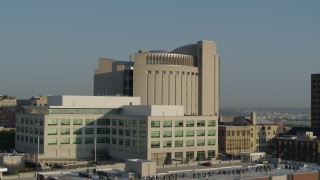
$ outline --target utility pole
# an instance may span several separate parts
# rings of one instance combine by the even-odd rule
[[[234,152],[232,152],[232,160],[231,158],[232,167],[233,169],[233,158]]]
[[[39,136],[37,138],[37,156],[36,169],[38,170],[39,154],[39,149],[40,145]]]
[[[97,138],[94,138],[94,159],[95,163],[97,163],[96,154],[96,148]]]

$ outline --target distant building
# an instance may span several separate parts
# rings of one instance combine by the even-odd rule
[[[4,95],[0,95],[0,127],[10,128],[14,128],[15,126],[15,116],[16,102],[16,98],[11,96]]]
[[[319,139],[315,136],[314,137],[313,132],[309,132],[303,131],[305,132],[297,132],[296,136],[291,136],[277,137],[276,140],[276,156],[283,159],[288,160],[301,161],[306,162],[319,163],[320,161],[319,159],[320,147]]]
[[[141,50],[134,54],[133,62],[129,62],[117,61],[109,59],[99,59],[99,66],[94,73],[94,95],[98,96],[111,95],[130,96],[141,97],[141,104],[146,105],[180,105],[184,106],[184,111],[186,115],[210,115],[217,116],[219,112],[220,68],[219,64],[220,60],[219,56],[216,51],[216,42],[203,40],[194,44],[182,46],[170,51]]]
[[[14,128],[15,126],[15,114],[14,109],[7,108],[1,107],[0,108],[0,127],[10,128]]]
[[[1,107],[10,108],[16,108],[16,102],[17,104],[16,100],[17,101],[15,97],[4,95],[0,95],[0,109]]]
[[[29,98],[31,99],[18,99],[17,102],[17,108],[18,112],[22,112],[23,111],[23,107],[26,106],[46,106],[47,104],[47,100],[48,96],[46,95],[38,95],[40,96],[36,96]]]
[[[319,128],[307,127],[293,127],[283,135],[290,136],[295,136],[300,132],[312,132],[314,136],[320,137],[320,130]]]
[[[313,127],[320,128],[320,74],[311,74],[311,127]]]
[[[97,96],[132,96],[133,94],[133,72],[132,68],[133,66],[133,62],[120,61],[109,59],[104,58],[100,58],[98,64],[99,62],[98,67],[94,72],[94,95]]]
[[[232,126],[220,125],[219,128],[219,151],[220,153],[229,154],[238,154],[241,152],[254,152],[255,148],[252,146],[253,142],[253,138],[251,138],[251,126]]]
[[[274,141],[277,134],[278,124],[272,122],[264,119],[260,119],[256,118],[256,114],[252,111],[250,119],[245,117],[235,117],[233,122],[224,124],[223,122],[219,122],[219,152],[229,154],[238,154],[242,152],[271,152],[274,148]]]
[[[72,96],[48,96],[48,106],[33,106],[25,107],[24,113],[17,115],[16,136],[16,150],[22,152],[30,153],[36,155],[37,151],[38,137],[40,146],[40,159],[55,158],[93,159],[95,151],[95,141],[97,157],[107,156],[111,156],[118,159],[145,159],[155,161],[159,165],[166,164],[170,164],[174,161],[203,160],[211,159],[216,157],[218,153],[217,138],[216,134],[217,130],[217,116],[184,116],[183,106],[172,106],[140,105],[140,97]]]
[[[0,127],[0,131],[8,131],[15,130],[15,128],[10,128]]]

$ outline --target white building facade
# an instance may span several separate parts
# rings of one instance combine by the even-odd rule
[[[52,96],[48,98],[48,106],[42,107],[33,107],[27,108],[25,113],[17,116],[16,150],[36,155],[38,150],[38,138],[39,140],[39,158],[45,159],[58,158],[87,159],[93,159],[95,154],[99,157],[111,156],[118,159],[131,159],[136,158],[156,161],[158,165],[165,164],[171,164],[174,159],[183,160],[202,160],[215,158],[218,153],[217,142],[217,116],[184,116],[184,110],[183,106],[172,106],[140,105],[140,98],[134,97],[71,96]]]

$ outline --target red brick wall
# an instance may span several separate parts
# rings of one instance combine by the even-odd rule
[[[292,175],[292,180],[318,180],[318,172],[309,172],[305,173],[297,173]]]

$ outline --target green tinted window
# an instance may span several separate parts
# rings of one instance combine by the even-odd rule
[[[172,147],[172,141],[165,141],[164,140],[163,145],[164,148],[168,147]]]
[[[175,152],[175,158],[180,159],[184,158],[183,157],[183,152]]]
[[[205,140],[197,140],[197,146],[205,146]]]
[[[97,128],[96,130],[97,132],[95,133],[100,134],[106,134],[106,128]]]
[[[194,146],[194,140],[186,140],[186,145],[187,147],[192,146]]]
[[[208,150],[208,158],[214,158],[215,156],[215,150]]]
[[[205,136],[205,130],[197,130],[197,136]]]
[[[194,120],[187,120],[186,123],[186,127],[194,127]]]
[[[213,145],[215,145],[215,139],[209,139],[208,142],[208,146]]]
[[[133,137],[138,137],[138,131],[136,130],[132,130],[132,133]]]
[[[197,123],[197,127],[205,127],[205,120],[198,120]]]
[[[94,129],[92,128],[85,128],[85,134],[93,134],[94,133]]]
[[[160,138],[160,131],[151,131],[151,138]]]
[[[183,147],[183,140],[176,140],[175,143],[175,147]]]
[[[152,128],[156,128],[160,127],[160,121],[151,121],[151,126]]]
[[[94,125],[94,119],[86,119],[85,124],[88,125]]]
[[[57,129],[53,129],[52,128],[48,129],[48,135],[57,135]]]
[[[58,125],[58,120],[56,119],[49,119],[48,121],[48,125]]]
[[[140,131],[140,137],[146,137],[146,131]]]
[[[194,135],[194,130],[187,130],[186,132],[186,136],[189,137],[193,137]]]
[[[160,141],[151,141],[151,148],[160,148]]]
[[[73,125],[82,125],[82,119],[73,119]]]
[[[93,144],[94,142],[94,138],[92,137],[85,137],[85,144]]]
[[[56,145],[57,143],[57,138],[49,138],[48,141],[48,145]],[[37,143],[37,139],[35,139],[35,143]]]
[[[172,127],[172,121],[163,121],[163,127]]]
[[[73,140],[73,144],[82,144],[82,138],[74,138]]]
[[[208,120],[208,127],[212,127],[215,126],[215,120]]]
[[[140,127],[146,127],[146,120],[140,120]]]
[[[163,131],[163,137],[172,137],[172,131]]]
[[[175,137],[183,137],[183,130],[176,130],[175,133]]]
[[[106,119],[97,119],[97,125],[106,125]]]
[[[138,120],[134,120],[132,121],[133,127],[138,127]]]
[[[70,125],[70,119],[61,119],[60,122],[61,125]]]
[[[215,136],[215,130],[208,130],[208,136]]]
[[[70,144],[70,138],[61,138],[60,140],[60,144]]]
[[[60,131],[60,135],[69,135],[70,133],[70,129],[68,128],[61,128]]]
[[[74,128],[73,130],[73,134],[82,134],[82,129],[80,128]]]
[[[175,121],[175,127],[183,127],[183,121],[181,120],[177,120],[179,121]]]

